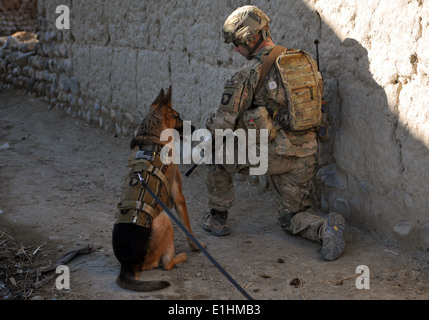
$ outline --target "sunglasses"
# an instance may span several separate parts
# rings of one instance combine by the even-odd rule
[[[232,42],[236,48],[237,47],[240,45],[241,45],[241,44],[239,40],[235,40]]]

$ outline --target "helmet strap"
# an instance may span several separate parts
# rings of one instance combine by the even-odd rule
[[[261,44],[264,40],[264,38],[261,31],[259,32],[260,36],[259,40],[251,47],[247,44],[243,44],[243,48],[244,47],[248,50],[249,54],[249,59],[250,57],[250,56],[254,54],[256,50]]]

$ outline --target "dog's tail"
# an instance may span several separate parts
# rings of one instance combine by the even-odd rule
[[[129,290],[142,292],[149,291],[155,291],[163,289],[171,285],[166,281],[146,281],[136,280],[134,277],[134,272],[128,269],[121,267],[121,271],[119,277],[118,275],[117,281],[118,285],[123,288]]]

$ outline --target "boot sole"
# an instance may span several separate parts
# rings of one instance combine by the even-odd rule
[[[342,253],[345,247],[345,242],[343,236],[343,231],[345,226],[345,222],[344,217],[339,214],[335,213],[330,213],[328,219],[327,228],[323,239],[322,250],[322,255],[325,260],[330,261],[338,259]]]

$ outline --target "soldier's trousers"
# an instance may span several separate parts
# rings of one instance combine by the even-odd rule
[[[325,223],[325,219],[314,214],[309,211],[312,203],[310,196],[313,191],[312,179],[315,173],[316,164],[316,160],[314,155],[306,157],[283,157],[270,155],[267,174],[269,176],[270,186],[274,194],[275,201],[278,209],[278,223],[283,230],[294,235],[299,235],[305,238],[315,241],[320,241],[321,237],[321,226]],[[236,172],[242,174],[248,173],[248,168],[240,169],[232,165],[208,165],[206,182],[208,201],[208,206],[212,209],[220,211],[227,211],[232,207],[234,199],[234,191],[232,179],[232,173]]]

